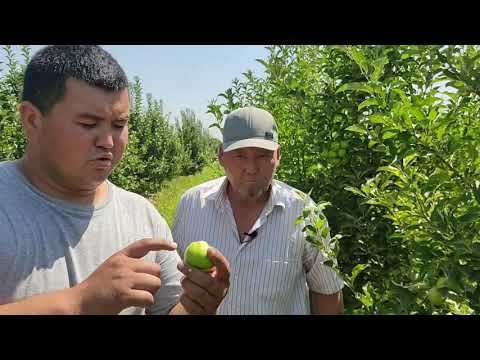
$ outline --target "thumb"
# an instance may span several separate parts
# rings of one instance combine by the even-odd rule
[[[216,276],[219,280],[223,280],[228,282],[230,277],[230,267],[229,263],[220,251],[213,247],[209,246],[207,251],[207,255],[212,262],[216,269]]]

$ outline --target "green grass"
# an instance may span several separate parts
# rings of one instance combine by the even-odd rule
[[[187,190],[197,185],[224,175],[223,170],[217,161],[206,166],[199,172],[193,175],[177,177],[165,183],[161,191],[153,196],[151,200],[157,209],[167,222],[170,227],[172,227],[176,208],[182,194]]]

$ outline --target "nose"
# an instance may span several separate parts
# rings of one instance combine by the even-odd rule
[[[258,171],[258,169],[257,162],[253,159],[250,158],[246,160],[245,165],[245,172],[250,175],[253,175],[257,173]]]
[[[103,148],[109,149],[113,148],[114,144],[114,141],[112,133],[108,131],[104,131],[99,134],[97,138],[96,145]]]

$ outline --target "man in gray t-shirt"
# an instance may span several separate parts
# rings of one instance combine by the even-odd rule
[[[27,141],[26,152],[20,160],[0,163],[0,314],[214,314],[229,289],[229,264],[217,249],[210,247],[207,252],[214,265],[213,272],[204,272],[187,266],[180,261],[168,226],[152,205],[141,196],[121,189],[108,181],[108,177],[122,157],[128,142],[128,118],[129,110],[128,81],[122,68],[108,53],[98,46],[49,46],[36,53],[26,68],[20,114]]]
[[[0,305],[42,293],[72,287],[82,282],[111,255],[124,248],[136,240],[144,238],[164,239],[172,242],[170,230],[165,221],[147,200],[138,195],[124,190],[108,182],[108,194],[106,200],[96,208],[91,206],[74,204],[46,195],[30,184],[19,170],[16,162],[2,162],[0,166],[0,227],[1,231],[0,264],[1,283],[0,290]],[[155,304],[147,312],[166,314],[177,304],[182,290],[180,284],[181,273],[177,269],[177,264],[180,260],[176,251],[149,252],[143,259],[161,264],[161,286],[155,295]],[[121,314],[140,314],[146,312],[140,307],[131,307],[124,310]]]

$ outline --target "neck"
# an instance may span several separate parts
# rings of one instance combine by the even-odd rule
[[[108,190],[108,185],[105,181],[95,188],[85,189],[76,188],[63,184],[55,179],[45,168],[39,160],[33,159],[25,153],[25,156],[17,162],[18,166],[20,170],[26,178],[32,185],[48,195],[66,201],[82,205],[91,205],[96,206],[102,203],[106,198]]]

